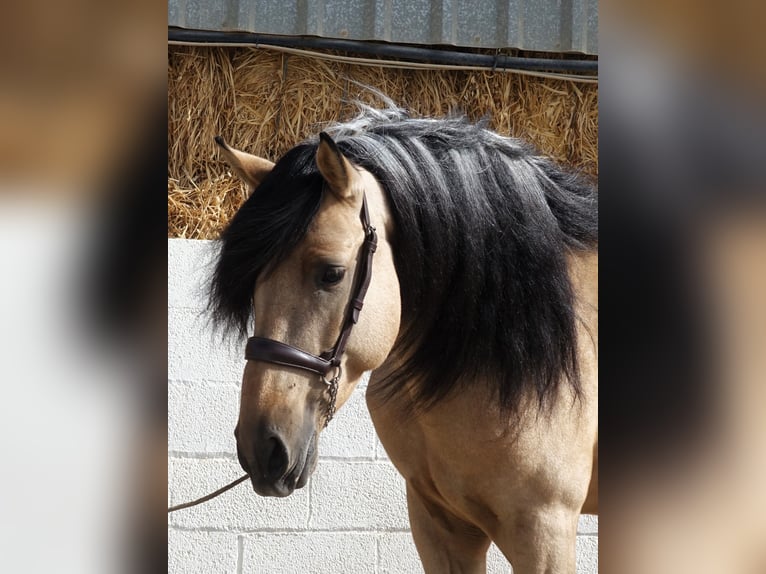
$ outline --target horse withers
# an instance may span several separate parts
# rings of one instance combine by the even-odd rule
[[[597,198],[595,188],[518,140],[504,137],[462,118],[415,119],[393,106],[381,111],[362,106],[360,115],[292,148],[276,164],[234,149],[217,137],[224,157],[247,184],[250,195],[221,236],[221,250],[211,284],[211,308],[216,321],[248,339],[236,438],[239,458],[257,494],[283,497],[304,486],[317,463],[318,436],[337,408],[342,406],[366,371],[372,371],[366,398],[374,426],[393,464],[406,480],[409,518],[416,547],[426,572],[485,572],[487,549],[493,540],[518,573],[574,572],[577,523],[580,513],[597,513]]]

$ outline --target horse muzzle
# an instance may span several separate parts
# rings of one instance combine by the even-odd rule
[[[242,437],[238,425],[235,431],[237,442],[237,454],[241,467],[249,474],[254,491],[261,496],[285,497],[291,494],[294,490],[305,486],[317,463],[317,432],[312,429],[308,437],[304,438],[299,437],[289,442],[278,431],[264,427],[246,437]]]

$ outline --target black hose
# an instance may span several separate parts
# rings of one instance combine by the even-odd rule
[[[168,27],[168,41],[189,43],[244,44],[311,49],[335,50],[433,64],[482,67],[490,69],[509,69],[558,72],[583,72],[598,73],[598,60],[572,60],[517,57],[499,54],[492,55],[461,52],[374,42],[328,38],[295,36],[279,36],[245,32],[231,32],[192,30]]]

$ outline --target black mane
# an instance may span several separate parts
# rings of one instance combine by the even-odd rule
[[[365,110],[356,120],[327,129],[343,153],[376,176],[389,199],[395,224],[393,250],[402,298],[402,327],[393,352],[407,358],[403,367],[381,385],[385,396],[395,396],[405,380],[417,380],[416,404],[427,409],[455,389],[478,378],[487,381],[504,412],[512,413],[522,393],[532,388],[543,406],[564,377],[578,391],[575,310],[566,257],[571,251],[597,248],[597,197],[595,188],[515,139],[502,137],[462,118],[410,119],[401,109]],[[265,267],[282,259],[304,234],[320,203],[322,182],[314,162],[316,138],[289,151],[223,232],[221,255],[212,281],[211,304],[216,321],[245,334],[252,310],[251,299],[256,277]]]

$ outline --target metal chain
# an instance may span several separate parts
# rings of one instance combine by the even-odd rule
[[[324,425],[325,429],[334,416],[336,411],[336,400],[339,382],[341,373],[339,368],[336,376],[331,381],[327,381],[329,397],[327,412]]]

